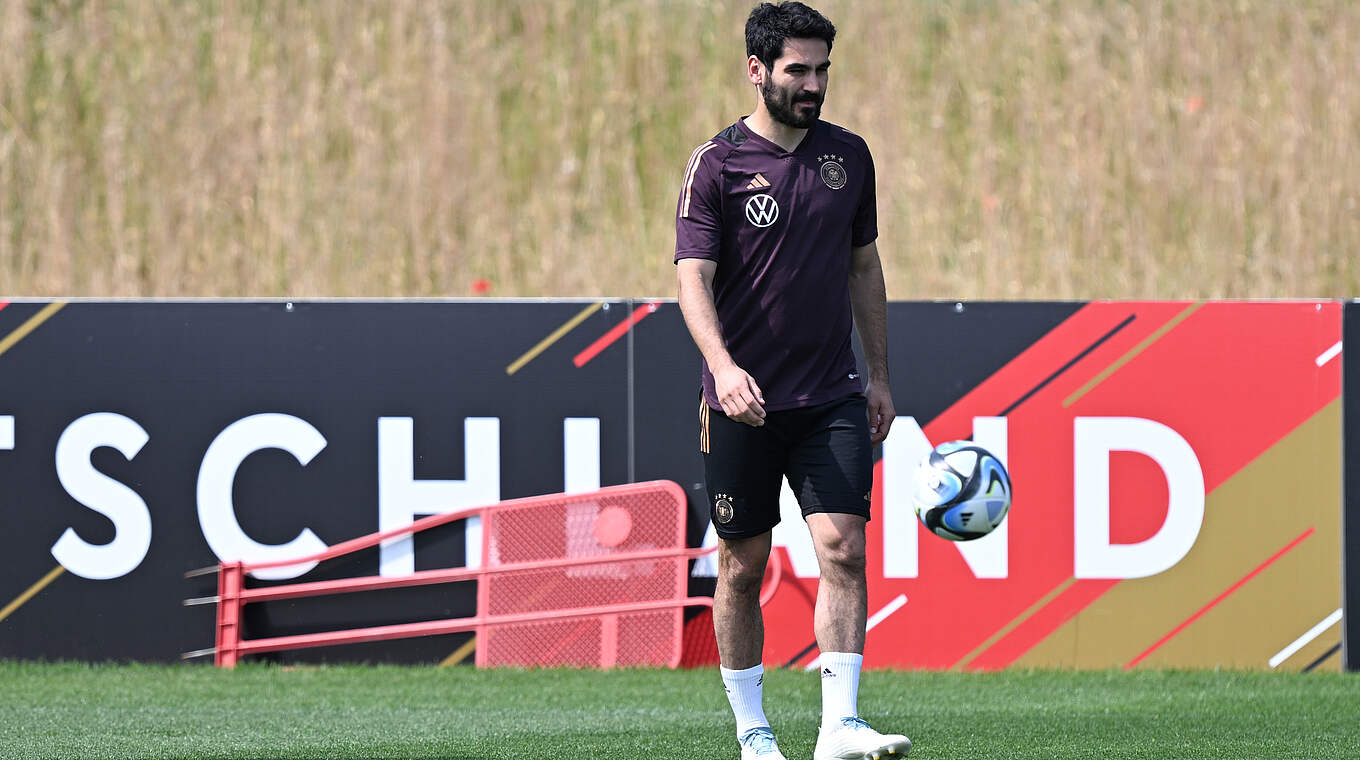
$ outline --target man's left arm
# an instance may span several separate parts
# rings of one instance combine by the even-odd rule
[[[886,438],[895,417],[895,409],[892,401],[887,358],[886,289],[880,260],[875,241],[852,249],[849,288],[854,320],[863,348],[869,376],[866,391],[871,442],[876,445]]]

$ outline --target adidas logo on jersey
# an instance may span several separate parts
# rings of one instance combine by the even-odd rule
[[[751,182],[745,187],[748,189],[757,189],[770,187],[770,183],[765,179],[761,173],[757,173]]]

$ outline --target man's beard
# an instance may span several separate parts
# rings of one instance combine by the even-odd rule
[[[794,93],[777,87],[768,77],[759,89],[768,112],[774,120],[787,126],[798,129],[806,129],[815,124],[820,115],[820,110],[824,96],[808,93]],[[799,102],[811,102],[815,106],[810,110],[800,112],[796,107]]]

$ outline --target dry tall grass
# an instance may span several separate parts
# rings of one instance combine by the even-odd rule
[[[750,4],[675,0],[284,2],[228,0],[0,0],[0,293],[11,295],[463,296],[483,277],[496,295],[670,295],[673,208],[680,175],[691,148],[749,110],[755,98],[743,80],[742,23]],[[827,0],[820,5],[841,29],[825,116],[866,136],[879,165],[881,232],[891,298],[1360,296],[1360,6],[1349,0],[922,2]]]

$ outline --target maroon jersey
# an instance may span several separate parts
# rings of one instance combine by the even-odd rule
[[[694,150],[685,174],[677,209],[675,260],[698,257],[718,262],[713,287],[717,314],[726,346],[734,361],[752,376],[764,393],[765,409],[773,411],[819,404],[863,390],[852,350],[853,320],[849,296],[850,248],[867,245],[877,238],[874,167],[868,147],[860,137],[840,127],[818,120],[792,153],[762,137],[740,120]],[[711,372],[705,361],[702,372],[703,393],[710,407],[720,410]]]

